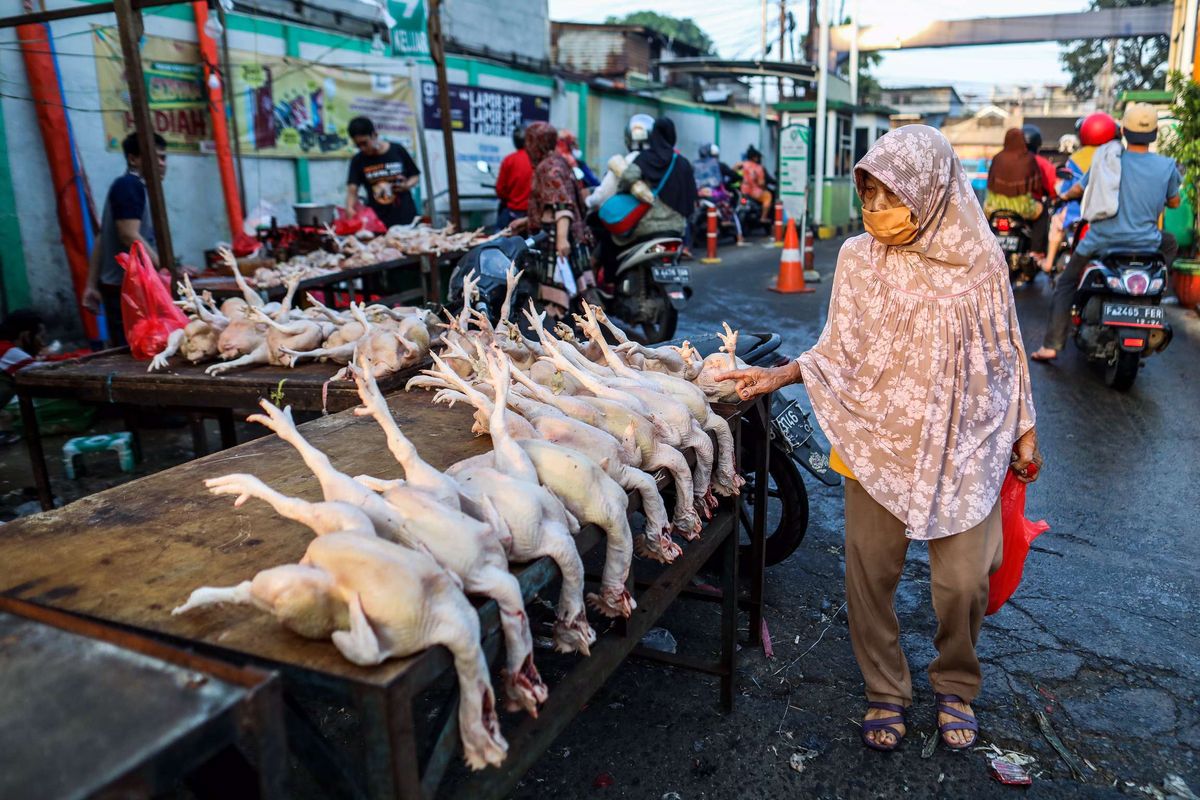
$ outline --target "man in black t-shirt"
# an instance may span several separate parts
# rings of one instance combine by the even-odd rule
[[[418,184],[420,173],[411,156],[403,146],[380,138],[372,121],[366,117],[356,117],[348,124],[348,134],[360,151],[351,160],[347,182],[346,211],[352,215],[358,208],[360,187],[365,188],[368,196],[367,203],[385,226],[409,224],[418,214],[410,190]]]

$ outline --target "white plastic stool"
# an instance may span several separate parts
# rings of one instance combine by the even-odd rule
[[[62,454],[66,476],[73,481],[76,477],[75,458],[79,455],[107,450],[114,451],[118,455],[120,469],[125,473],[133,472],[135,462],[131,432],[126,432],[77,437],[70,439],[63,445]]]

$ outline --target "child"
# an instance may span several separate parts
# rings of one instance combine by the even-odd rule
[[[41,316],[30,309],[19,309],[8,314],[0,323],[0,409],[6,406],[15,394],[15,384],[13,376],[17,371],[33,363],[44,348],[45,326]],[[11,415],[0,410],[0,444],[10,444],[19,440],[19,436],[12,430],[13,422]]]

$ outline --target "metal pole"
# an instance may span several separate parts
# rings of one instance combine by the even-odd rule
[[[450,220],[457,230],[461,228],[459,199],[448,84],[446,74],[444,44],[442,34],[440,14],[440,0],[428,0],[428,27],[430,54],[435,64],[437,79],[448,185]]]
[[[826,165],[825,161],[826,141],[828,135],[827,124],[828,88],[829,34],[827,14],[822,15],[819,27],[819,52],[817,64],[818,76],[816,118],[816,134],[814,152],[813,220],[819,225],[823,217],[823,194]],[[827,5],[831,6],[832,0],[826,0]]]
[[[142,33],[141,13],[133,9],[131,0],[115,0],[114,4],[127,79],[132,114],[139,143],[142,176],[146,185],[155,235],[155,243],[160,267],[166,267],[172,276],[172,287],[182,279],[175,262],[166,207],[157,162],[154,135],[138,43]]]
[[[1185,10],[1182,49],[1179,60],[1180,66],[1180,71],[1187,75],[1187,66],[1192,64],[1192,74],[1193,80],[1197,79],[1194,60],[1196,39],[1197,15],[1200,4],[1197,0],[1187,0]]]
[[[767,104],[766,97],[767,77],[762,75],[759,82],[760,93],[759,116],[759,151],[765,155],[766,147],[766,114]],[[760,65],[765,65],[767,45],[767,20],[768,0],[762,0],[761,44],[760,57]]]
[[[855,157],[854,148],[857,138],[857,111],[859,104],[859,51],[858,44],[859,22],[859,0],[851,0],[851,38],[849,64],[850,74],[849,78],[852,108],[851,109],[851,124],[850,129],[851,139],[852,157]],[[848,194],[849,215],[853,220],[854,214],[854,192]]]
[[[428,155],[423,118],[424,101],[421,91],[421,86],[414,59],[409,59],[407,63],[410,82],[414,99],[414,121],[419,139],[418,144],[424,178],[426,215],[433,225],[435,217],[435,205],[433,184]]]

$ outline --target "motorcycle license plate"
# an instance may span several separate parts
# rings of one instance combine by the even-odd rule
[[[1165,321],[1165,313],[1163,307],[1159,306],[1132,305],[1112,303],[1104,303],[1101,323],[1109,326],[1163,329]]]
[[[658,283],[669,284],[677,284],[686,285],[690,283],[690,268],[681,266],[657,266],[652,268],[652,276],[654,281]]]
[[[1017,250],[1019,245],[1019,240],[1017,236],[1011,235],[1002,235],[997,236],[997,240],[1002,250],[1011,251]]]
[[[811,436],[813,432],[812,426],[807,416],[794,399],[785,405],[775,416],[773,422],[773,433],[781,442],[785,450],[789,453],[803,445]]]

